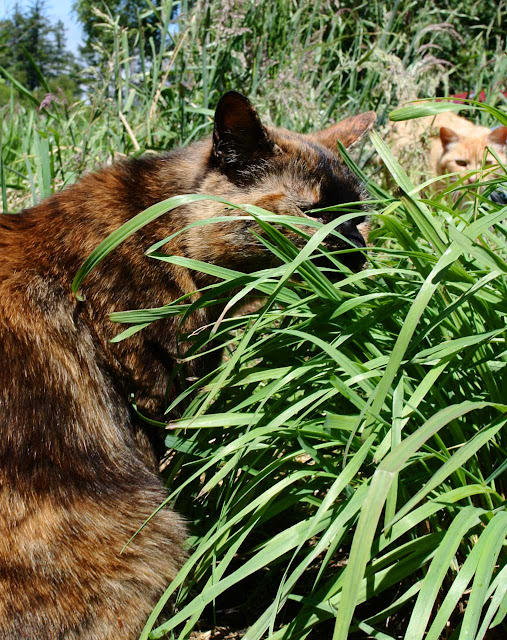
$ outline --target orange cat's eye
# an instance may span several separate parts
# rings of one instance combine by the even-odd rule
[[[458,166],[465,167],[468,165],[468,161],[466,160],[456,160],[456,163]]]

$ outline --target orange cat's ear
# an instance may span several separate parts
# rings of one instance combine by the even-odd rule
[[[255,109],[249,100],[239,92],[231,91],[221,97],[215,111],[212,154],[222,168],[233,167],[238,164],[251,163],[272,150],[274,146]]]
[[[352,116],[325,129],[307,135],[309,139],[330,149],[336,152],[338,139],[347,148],[357,141],[369,130],[373,127],[376,119],[376,114],[372,110],[358,115]]]
[[[497,144],[502,146],[506,145],[507,141],[507,126],[502,126],[497,128],[491,132],[488,138],[489,143]]]
[[[440,127],[439,131],[440,139],[444,148],[451,144],[459,141],[460,139],[459,135],[453,130],[446,127]]]

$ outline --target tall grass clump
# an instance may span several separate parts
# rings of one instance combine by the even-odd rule
[[[117,312],[111,318],[129,325],[124,337],[154,321],[180,313],[182,317],[231,295],[230,307],[254,294],[266,300],[261,308],[244,316],[224,314],[220,321],[187,339],[194,345],[181,357],[181,364],[223,346],[227,353],[217,371],[187,387],[167,410],[180,410],[182,418],[157,425],[167,431],[165,443],[172,452],[165,474],[172,504],[191,519],[190,557],[153,612],[140,638],[187,638],[197,625],[226,626],[248,640],[307,638],[481,638],[504,622],[507,586],[504,547],[507,525],[505,505],[505,442],[501,437],[507,418],[505,365],[506,261],[505,226],[507,208],[490,200],[491,191],[507,186],[503,164],[501,177],[467,187],[466,199],[423,198],[377,134],[372,134],[372,143],[398,185],[394,196],[369,181],[371,216],[380,223],[372,235],[368,269],[352,274],[329,253],[329,269],[317,268],[312,260],[323,254],[318,242],[345,220],[358,215],[353,206],[341,206],[334,221],[321,228],[300,253],[278,228],[292,223],[263,211],[244,207],[257,221],[263,242],[280,258],[281,267],[245,274],[159,252],[160,243],[147,251],[153,258],[204,272],[217,278],[192,305],[177,303],[158,309]],[[451,108],[445,103],[398,111],[397,118]],[[169,597],[176,600],[176,611],[169,618],[159,617]],[[359,174],[365,176],[342,148],[346,162]],[[466,188],[457,182],[449,189],[458,193]],[[146,223],[148,212],[137,217],[138,226]],[[95,255],[101,256],[110,249],[106,243]]]
[[[150,616],[140,638],[236,638],[277,640],[366,638],[418,640],[493,640],[504,636],[507,596],[505,483],[507,386],[505,332],[507,207],[490,196],[507,188],[504,164],[494,174],[487,168],[472,186],[457,180],[441,193],[412,183],[377,133],[368,142],[343,159],[367,184],[372,224],[367,269],[353,274],[338,262],[339,254],[327,254],[327,268],[316,265],[325,250],[318,244],[342,222],[359,214],[353,203],[336,208],[336,220],[322,227],[299,252],[280,230],[296,223],[247,206],[240,214],[253,216],[260,239],[279,257],[280,267],[245,274],[159,252],[162,243],[147,249],[151,258],[206,272],[216,280],[193,301],[183,300],[159,309],[117,311],[111,319],[125,324],[123,340],[155,320],[191,314],[201,306],[231,300],[219,322],[183,340],[188,346],[174,375],[184,376],[185,362],[223,348],[222,364],[201,381],[184,381],[185,390],[167,409],[179,419],[158,424],[170,453],[163,473],[172,506],[190,521],[189,559]],[[142,29],[126,30],[102,7],[96,47],[100,49],[100,29],[113,40],[113,51],[102,50],[104,65],[86,70],[87,95],[74,105],[54,100],[44,104],[11,77],[11,101],[2,109],[0,175],[4,213],[17,211],[75,180],[84,170],[119,157],[164,150],[210,133],[214,104],[226,89],[246,92],[274,124],[307,131],[362,110],[376,109],[381,133],[387,129],[387,114],[405,100],[485,88],[488,106],[466,113],[482,124],[507,123],[501,92],[505,76],[501,22],[506,4],[428,2],[422,12],[412,1],[353,3],[240,2],[146,3],[157,37],[146,43]],[[186,195],[144,212],[97,249],[78,276],[75,287],[97,261],[150,218],[198,196]],[[441,102],[394,113],[395,118],[413,117],[449,107]],[[383,187],[367,159],[380,158],[395,186]],[[234,313],[245,302],[247,314]]]

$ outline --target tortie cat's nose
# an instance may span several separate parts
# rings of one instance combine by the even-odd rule
[[[338,231],[347,239],[353,243],[356,247],[361,248],[366,248],[366,242],[363,236],[359,231],[354,221],[350,220],[343,224],[338,227]]]

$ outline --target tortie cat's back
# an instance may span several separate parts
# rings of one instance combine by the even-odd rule
[[[143,462],[134,439],[129,411],[99,364],[96,341],[84,322],[76,322],[76,303],[51,272],[51,266],[36,263],[33,219],[0,216],[0,342],[3,358],[0,377],[0,640],[107,640],[136,638],[163,587],[173,578],[184,559],[183,542],[186,533],[179,517],[169,510],[162,510],[122,553],[122,547],[166,497],[158,478]]]
[[[146,479],[144,488],[136,486],[100,497],[79,495],[54,496],[13,492],[7,496],[3,488],[0,493],[0,525],[2,529],[0,540],[0,562],[2,566],[2,577],[0,581],[0,640],[112,640],[118,638],[133,639],[137,638],[159,595],[176,574],[184,558],[182,548],[184,529],[174,513],[167,511],[157,514],[148,529],[141,531],[123,553],[122,546],[136,532],[134,524],[148,517],[160,504],[165,496],[158,485]]]

